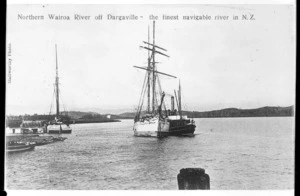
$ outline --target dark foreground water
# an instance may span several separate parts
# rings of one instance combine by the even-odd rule
[[[196,119],[196,137],[170,137],[161,139],[153,138],[144,138],[134,137],[132,129],[133,120],[127,120],[117,123],[84,124],[72,125],[73,133],[66,136],[67,140],[43,146],[38,146],[32,151],[15,154],[7,154],[6,159],[6,189],[84,189],[88,190],[119,189],[169,189],[178,190],[177,175],[181,168],[192,167],[203,167],[210,176],[211,189],[294,189],[294,145],[295,139],[294,118],[290,117],[278,118],[230,118]]]

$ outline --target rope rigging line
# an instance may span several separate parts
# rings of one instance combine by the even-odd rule
[[[158,76],[157,75],[158,82],[159,92],[160,90],[159,94],[160,92],[160,96],[162,96],[162,90],[160,80]],[[166,110],[166,108],[165,101],[163,101],[163,105],[165,112]]]
[[[146,90],[148,88],[144,88],[143,94],[142,97],[143,97],[142,100],[139,114],[140,115],[144,101]]]
[[[146,80],[148,73],[146,72],[144,79],[143,85],[140,97],[139,101],[138,108],[136,115],[137,116],[141,115],[140,114],[141,106],[141,101],[143,97],[142,98],[145,86]]]
[[[155,85],[155,91],[157,89],[156,86],[157,86],[156,83],[158,83],[159,82],[159,78],[157,73],[155,73],[155,78],[156,78],[156,81],[158,81],[158,82],[155,82],[155,84],[152,85]],[[158,105],[157,93],[155,92],[156,96],[155,96],[155,103],[156,104],[155,107],[157,108]],[[157,70],[156,70],[157,71]],[[154,95],[153,96],[154,96]]]
[[[180,109],[183,110],[184,108],[187,112],[189,109],[188,105],[184,103],[185,104],[182,104],[182,100],[184,100],[184,94],[182,92],[182,87],[181,90],[181,105],[184,107]]]
[[[138,110],[139,114],[142,109],[143,101],[143,97],[145,89],[146,77],[147,77],[145,74],[144,82],[143,83],[142,90],[140,96],[139,105]]]
[[[67,110],[65,109],[65,105],[64,105],[62,97],[60,92],[59,91],[60,99],[65,113]]]
[[[55,87],[53,93],[53,94],[51,102],[49,116],[51,114],[53,101],[55,94]]]

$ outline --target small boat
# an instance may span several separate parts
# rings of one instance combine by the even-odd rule
[[[18,142],[10,141],[12,142],[8,142],[6,146],[6,152],[10,153],[17,152],[21,152],[25,151],[32,150],[35,148],[35,143],[33,142],[25,142],[27,143]]]

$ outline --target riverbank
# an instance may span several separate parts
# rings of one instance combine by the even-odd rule
[[[247,109],[229,108],[218,110],[200,112],[198,111],[182,111],[182,115],[186,115],[191,118],[230,118],[251,117],[290,117],[294,116],[294,106],[284,107],[271,107],[267,106],[265,107],[253,109]],[[128,113],[124,113],[117,115],[111,115],[112,118],[117,119],[134,119],[136,113],[134,112],[126,112]]]
[[[198,111],[182,111],[182,114],[187,116],[191,118],[227,118],[252,117],[289,117],[294,116],[294,106],[284,107],[273,107],[268,106],[260,108],[252,109],[247,109],[229,108],[218,110],[200,112]],[[97,123],[120,122],[120,119],[134,119],[136,112],[129,112],[118,114],[104,114],[102,115],[95,112],[89,112],[71,111],[67,113],[62,113],[63,117],[65,117],[66,122],[69,122],[69,124],[74,124]],[[7,116],[6,121],[6,125],[11,128],[16,128],[21,126],[22,119],[27,120],[35,121],[40,120],[46,122],[53,120],[55,116],[53,115],[43,115],[33,114],[35,115],[11,116]]]
[[[69,124],[78,124],[95,123],[105,123],[116,122],[120,122],[120,120],[116,119],[99,119],[101,120],[94,119],[90,120],[86,119],[82,120],[83,119],[76,119],[74,120],[69,120]],[[10,119],[6,119],[7,127],[14,128],[20,128],[22,121],[21,119],[14,120]],[[41,119],[39,119],[34,119],[31,121],[37,121]],[[43,121],[45,123],[49,122],[45,120],[40,120]]]

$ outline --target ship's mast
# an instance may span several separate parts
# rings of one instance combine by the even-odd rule
[[[150,92],[151,94],[150,89],[150,81],[151,73],[152,72],[148,71],[148,75],[147,88],[148,92],[147,93],[147,99],[148,97],[147,104],[147,113],[150,113]],[[148,68],[150,71],[151,67],[151,61],[150,52],[148,49]],[[149,44],[150,42],[150,34],[149,30],[150,32],[149,25],[148,27],[148,42]],[[148,43],[148,47],[150,47],[150,46]]]
[[[154,115],[155,111],[155,79],[156,81],[155,74],[155,21],[153,21],[153,50],[152,54],[153,58],[152,65],[153,74],[152,79],[153,79],[152,86],[152,92],[153,96],[152,97],[152,112]]]
[[[174,93],[176,100],[178,111],[179,112],[180,111],[179,108],[180,108],[179,103],[176,92],[176,90],[174,90]],[[177,115],[177,114],[176,113],[176,115]]]
[[[147,105],[147,112],[148,114],[152,113],[154,116],[156,112],[156,110],[155,106],[158,106],[158,102],[156,105],[156,92],[155,94],[156,86],[157,74],[160,74],[175,78],[177,78],[176,77],[156,70],[155,53],[157,53],[164,56],[168,57],[170,57],[159,50],[166,51],[168,51],[167,50],[159,46],[155,45],[155,21],[153,21],[153,40],[151,44],[150,41],[150,29],[148,25],[148,42],[143,41],[144,44],[147,44],[147,48],[146,46],[141,46],[139,47],[148,50],[148,66],[146,67],[132,66],[139,69],[142,69],[147,71],[146,77],[147,75],[147,82],[146,87],[144,87],[145,83],[144,83],[142,92],[142,96],[144,96],[147,90],[147,96],[148,100]],[[142,103],[139,107],[136,118],[137,117],[139,117],[141,109]],[[151,97],[152,99],[152,112],[151,109]],[[151,86],[152,84],[152,88],[151,90]],[[151,96],[152,93],[152,98]]]
[[[56,91],[55,89],[56,95],[56,117],[59,118],[59,112],[60,114],[59,109],[59,83],[58,70],[58,66],[57,51],[57,45],[55,45],[56,51],[56,78],[55,83]]]
[[[180,79],[179,81],[179,87],[178,94],[179,106],[178,110],[179,109],[180,118],[182,118],[182,112],[181,108],[182,110],[181,101],[181,88]]]

